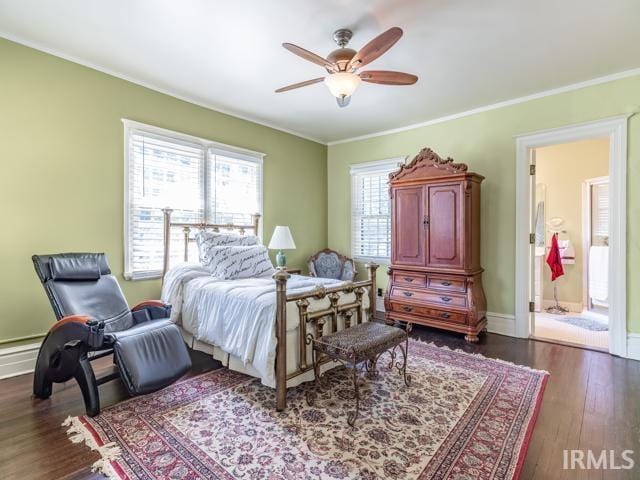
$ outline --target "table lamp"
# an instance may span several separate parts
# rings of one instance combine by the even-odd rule
[[[295,244],[288,226],[276,226],[269,244],[268,249],[275,249],[279,250],[276,256],[277,267],[281,269],[286,268],[286,257],[283,250],[296,248]]]

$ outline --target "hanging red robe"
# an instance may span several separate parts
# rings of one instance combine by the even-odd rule
[[[551,278],[552,281],[561,276],[564,275],[564,272],[561,260],[561,256],[557,238],[558,234],[556,232],[552,237],[551,243],[551,247],[548,255],[546,261],[550,268],[552,273]]]

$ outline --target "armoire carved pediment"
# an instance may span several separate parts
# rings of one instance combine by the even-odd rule
[[[435,152],[429,148],[423,148],[413,159],[409,164],[402,165],[399,170],[392,172],[389,176],[390,182],[401,180],[408,180],[429,177],[445,176],[466,173],[468,169],[467,165],[462,163],[455,163],[451,157],[444,159]]]

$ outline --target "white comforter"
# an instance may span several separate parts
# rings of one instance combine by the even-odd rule
[[[275,322],[276,304],[275,281],[270,277],[229,280],[222,280],[212,277],[210,273],[200,265],[184,264],[170,269],[165,276],[162,294],[162,300],[173,305],[171,319],[180,325],[197,339],[220,348],[224,351],[241,359],[245,364],[250,363],[258,371],[264,385],[274,385],[274,365],[276,349]],[[310,290],[318,285],[333,286],[343,283],[337,280],[316,278],[292,275],[287,284],[287,293],[294,294]],[[288,319],[287,329],[297,328],[297,317],[295,323]]]

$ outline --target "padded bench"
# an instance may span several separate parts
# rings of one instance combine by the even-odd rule
[[[359,365],[363,363],[370,375],[375,375],[377,362],[380,356],[388,351],[391,357],[389,369],[396,367],[402,376],[406,385],[410,385],[410,376],[406,372],[408,352],[408,334],[411,329],[411,324],[407,325],[406,331],[396,327],[374,322],[367,322],[324,336],[318,339],[311,338],[313,357],[313,364],[315,383],[315,390],[307,390],[307,404],[313,405],[317,389],[321,386],[321,377],[319,369],[323,355],[340,362],[351,369],[354,387],[355,399],[355,410],[348,415],[347,422],[353,427],[359,413],[360,396],[359,391]],[[400,349],[403,355],[403,363],[396,363],[396,348]]]

